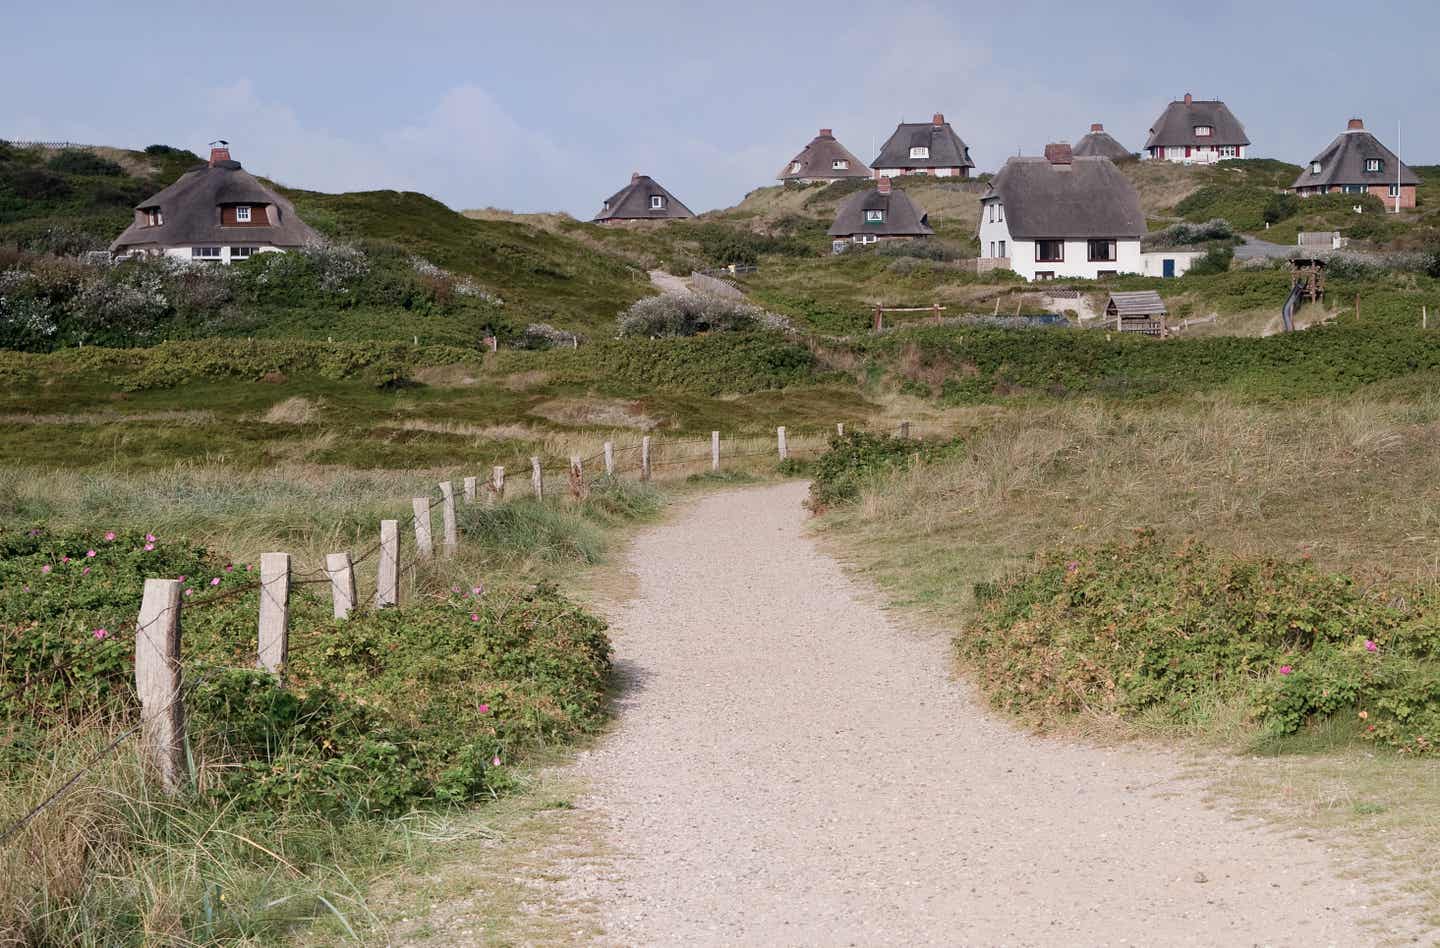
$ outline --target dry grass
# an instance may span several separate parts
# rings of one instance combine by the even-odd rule
[[[274,424],[307,424],[315,420],[322,406],[320,402],[300,396],[294,396],[272,405],[261,418],[264,422]]]
[[[645,413],[640,403],[615,399],[587,398],[565,398],[546,401],[531,408],[529,413],[552,422],[565,425],[636,429],[646,431],[657,428],[664,420]]]

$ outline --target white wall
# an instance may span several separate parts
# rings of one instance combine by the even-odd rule
[[[1164,149],[1163,155],[1156,155],[1154,160],[1166,160],[1179,163],[1204,164],[1209,164],[1233,158],[1244,158],[1248,156],[1249,146],[1237,146],[1237,153],[1232,156],[1221,157],[1216,146],[1199,146],[1191,148],[1191,155],[1186,158],[1184,146],[1171,146]],[[1148,159],[1150,156],[1148,150],[1143,153]]]
[[[175,247],[168,247],[162,252],[167,256],[187,261],[192,260],[192,249],[190,245]],[[227,245],[222,245],[220,258],[208,258],[203,262],[213,262],[227,264],[231,263],[231,247]],[[254,245],[242,244],[239,246],[256,246],[259,253],[284,252],[282,248],[265,245]],[[204,246],[214,246],[212,243]]]
[[[1190,269],[1194,262],[1205,255],[1205,251],[1152,251],[1141,253],[1142,267],[1141,273],[1147,276],[1162,277],[1164,273],[1164,260],[1175,260],[1175,276],[1181,276]]]

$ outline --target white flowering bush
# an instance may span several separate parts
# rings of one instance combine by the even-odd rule
[[[654,337],[692,336],[704,332],[719,332],[764,329],[787,332],[792,328],[788,320],[744,301],[697,293],[671,293],[641,299],[622,312],[617,319],[618,334],[623,337],[629,336]]]
[[[49,300],[36,294],[37,282],[31,274],[16,267],[0,272],[0,348],[32,350],[47,349],[58,332],[58,321]]]

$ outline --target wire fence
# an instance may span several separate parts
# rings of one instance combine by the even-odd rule
[[[415,498],[411,508],[415,541],[408,559],[399,557],[399,531],[387,538],[382,525],[382,538],[346,560],[347,575],[338,575],[328,567],[297,571],[291,568],[286,554],[284,571],[268,578],[263,575],[230,588],[190,598],[194,590],[174,590],[176,605],[166,605],[135,626],[137,691],[141,703],[140,720],[124,728],[26,813],[0,832],[0,846],[12,842],[42,813],[65,797],[81,780],[129,740],[146,731],[146,722],[161,718],[182,702],[179,615],[233,601],[244,595],[260,593],[261,631],[256,650],[244,656],[266,669],[265,615],[280,616],[278,656],[288,656],[292,648],[288,625],[289,600],[292,588],[330,584],[337,597],[347,588],[352,598],[344,614],[358,614],[398,604],[398,577],[416,574],[435,554],[429,515],[439,506],[444,514],[443,554],[450,554],[457,522],[452,482],[446,481],[426,498]],[[538,455],[530,458],[532,497],[545,499],[545,476],[565,477],[572,497],[579,498],[608,478],[635,473],[648,481],[655,469],[707,465],[718,470],[724,463],[772,456],[779,462],[829,449],[830,432],[817,428],[791,432],[780,426],[772,447],[758,448],[765,436],[733,436],[727,441],[716,431],[708,438],[647,438],[621,447],[607,441],[594,455],[572,457],[570,464],[544,463]],[[354,568],[384,552],[388,543],[394,569],[388,581],[396,584],[388,600],[382,587],[373,598],[355,596]],[[174,667],[174,686],[161,702],[149,704],[140,683],[144,662],[157,656]],[[495,465],[496,476],[483,480],[487,504],[504,501],[504,467]],[[0,698],[7,706],[38,682],[24,682]],[[909,421],[876,433],[907,438],[912,434]],[[482,497],[469,494],[471,485],[480,486],[479,477],[467,482],[466,502],[480,504]],[[706,450],[669,457],[670,450],[704,445]],[[203,671],[187,684],[193,689],[206,680]],[[606,460],[606,470],[595,472],[595,465]],[[302,651],[309,643],[295,643],[295,651]],[[60,667],[55,670],[62,675],[71,669]],[[49,684],[61,679],[52,675]]]

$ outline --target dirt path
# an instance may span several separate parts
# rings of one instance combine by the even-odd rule
[[[1180,761],[1155,752],[1103,749],[1028,736],[992,716],[950,675],[947,642],[900,628],[804,534],[803,485],[787,484],[714,495],[639,537],[630,554],[639,594],[612,614],[618,665],[627,682],[617,730],[577,765],[592,787],[580,805],[605,819],[614,859],[569,867],[568,897],[599,906],[607,935],[624,944],[1306,945],[1375,943],[1382,933],[1360,925],[1376,892],[1358,881],[1341,879],[1319,844],[1235,818],[1203,804],[1203,787],[1180,776]]]

